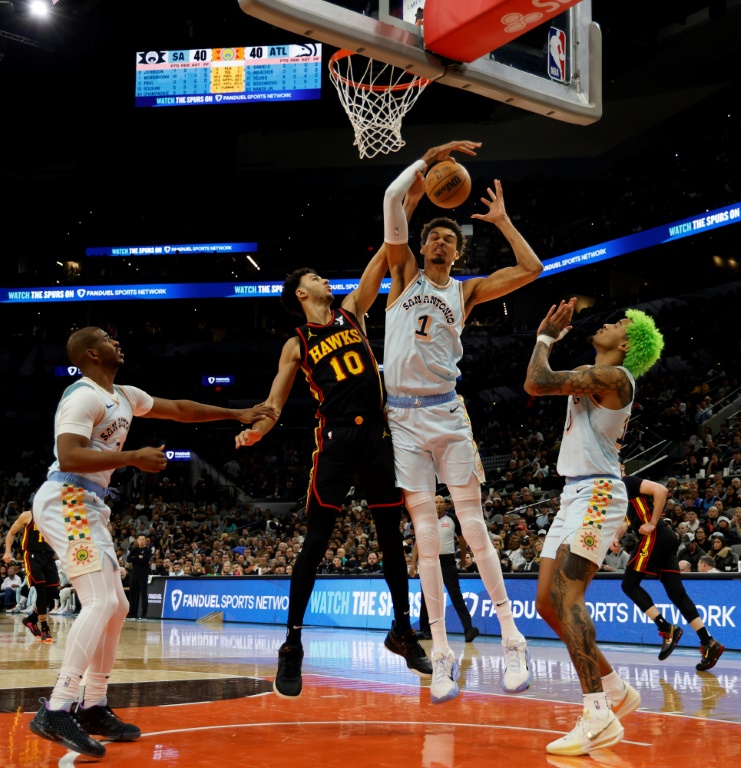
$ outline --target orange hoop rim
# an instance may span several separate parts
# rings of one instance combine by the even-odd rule
[[[379,85],[372,85],[364,83],[359,83],[344,77],[335,68],[335,64],[342,59],[355,55],[364,55],[347,49],[340,49],[331,56],[329,60],[329,69],[331,77],[345,86],[350,86],[361,90],[377,92],[396,91],[408,90],[415,87],[420,88],[424,87],[432,81],[404,70],[414,78],[410,82],[387,86]],[[396,66],[387,63],[387,66]]]

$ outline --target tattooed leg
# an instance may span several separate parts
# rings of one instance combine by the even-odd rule
[[[570,552],[568,545],[563,545],[557,553],[556,560],[544,559],[541,563],[537,604],[538,612],[565,643],[580,680],[583,693],[594,693],[602,691],[601,678],[613,670],[596,645],[596,631],[585,602],[585,591],[597,569],[595,564]]]

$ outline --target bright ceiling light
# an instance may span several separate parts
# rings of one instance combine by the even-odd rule
[[[32,0],[29,6],[29,9],[32,14],[39,17],[47,16],[49,12],[49,7],[48,3],[43,0]]]

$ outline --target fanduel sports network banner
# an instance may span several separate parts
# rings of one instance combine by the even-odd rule
[[[692,217],[620,238],[557,257],[543,261],[544,269],[541,278],[636,251],[715,229],[741,221],[741,207],[738,202],[727,206]]]
[[[66,287],[0,288],[0,303],[35,303],[157,299],[266,298],[280,296],[283,282],[253,282],[249,283],[204,283],[88,286]],[[741,203],[733,204],[692,217],[546,260],[541,278],[623,255],[711,230],[741,221]],[[347,294],[359,287],[359,278],[329,280],[335,295]],[[103,256],[105,251],[132,251],[132,253],[112,253],[107,255],[148,255],[141,252],[153,247],[130,247],[116,249],[87,249]],[[217,248],[219,244],[209,245],[156,246],[169,249],[202,248],[209,251]],[[382,282],[379,293],[388,294],[390,287],[390,278]],[[252,243],[220,244],[224,247],[238,246],[242,252]],[[200,251],[192,250],[186,252],[195,253]]]
[[[183,254],[217,253],[221,254],[244,253],[252,253],[257,251],[257,242],[240,242],[239,243],[171,244],[152,246],[107,246],[86,248],[86,256],[90,257],[103,256],[113,257],[118,256],[159,256]]]
[[[225,621],[251,623],[286,624],[290,579],[251,577],[200,578],[155,578],[149,586],[150,595],[157,595],[157,600],[150,599],[150,618],[161,615],[163,619],[197,620],[213,612],[223,612]],[[382,577],[320,577],[311,596],[304,623],[310,625],[371,629],[389,629],[393,615],[390,593]],[[620,579],[595,578],[589,590],[587,603],[597,630],[597,639],[604,642],[658,644],[657,628],[622,592]],[[741,579],[714,579],[707,576],[684,580],[685,586],[710,632],[729,649],[741,649]],[[519,628],[526,637],[555,639],[555,635],[535,611],[537,578],[515,578],[506,579],[513,612]],[[494,606],[480,579],[461,578],[461,589],[475,625],[485,634],[499,635],[500,631]],[[644,585],[668,620],[683,627],[686,623],[668,599],[660,584],[646,581]],[[413,626],[418,627],[420,604],[419,580],[411,580],[409,585]],[[463,632],[462,625],[448,601],[446,611],[446,624],[450,632]]]

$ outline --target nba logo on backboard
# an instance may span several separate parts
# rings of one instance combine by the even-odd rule
[[[566,33],[552,26],[549,30],[548,61],[548,73],[551,79],[558,82],[566,82],[567,78],[566,71]]]

